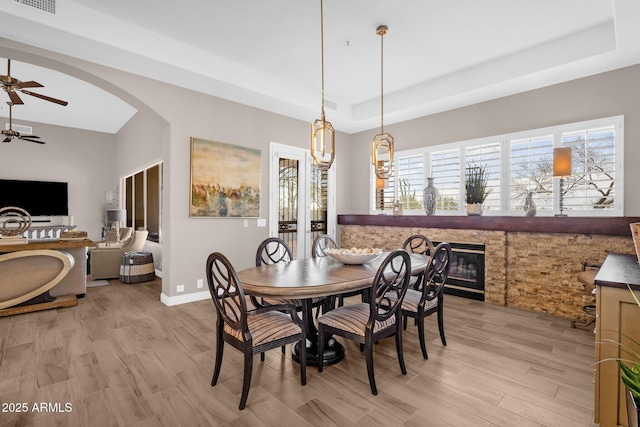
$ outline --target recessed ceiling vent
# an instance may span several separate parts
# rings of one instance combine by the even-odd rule
[[[29,6],[45,11],[50,13],[55,14],[55,0],[16,0],[16,2]]]
[[[29,135],[33,134],[33,130],[31,126],[18,125],[14,123],[12,127],[14,131],[18,132],[23,135]],[[10,130],[10,124],[6,122],[6,127],[5,125],[6,130]]]

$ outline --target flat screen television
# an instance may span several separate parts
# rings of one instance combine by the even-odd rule
[[[14,206],[19,207],[25,210],[32,216],[68,216],[68,183],[63,182],[15,180],[0,179],[0,208],[10,206]]]

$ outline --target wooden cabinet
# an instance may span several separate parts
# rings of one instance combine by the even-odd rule
[[[636,255],[609,254],[595,279],[597,288],[596,303],[597,307],[595,361],[595,404],[594,421],[604,427],[627,426],[625,391],[616,361],[606,359],[626,356],[615,343],[619,342],[630,347],[635,348],[630,338],[640,342],[640,310],[626,284],[630,284],[638,296],[640,293],[640,269]]]

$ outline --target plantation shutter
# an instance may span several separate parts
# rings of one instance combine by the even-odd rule
[[[431,177],[433,177],[433,182],[439,193],[437,201],[436,212],[447,212],[458,211],[464,203],[460,193],[461,184],[460,169],[460,149],[454,149],[435,151],[431,153],[430,162]]]
[[[465,147],[465,167],[475,165],[485,167],[488,178],[487,190],[489,194],[486,199],[483,206],[484,210],[501,210],[500,201],[500,142],[487,143]]]
[[[553,135],[544,135],[539,137],[510,140],[510,177],[508,209],[513,210],[522,210],[525,199],[529,192],[533,192],[533,198],[538,211],[545,210],[553,210],[553,174],[552,170],[553,158]]]

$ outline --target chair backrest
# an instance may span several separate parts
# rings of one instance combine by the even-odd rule
[[[450,244],[446,242],[442,242],[434,249],[425,268],[423,279],[419,287],[422,292],[422,301],[427,300],[432,300],[441,297],[443,292],[444,286],[449,274],[451,257],[452,252]]]
[[[328,255],[326,250],[338,248],[336,241],[332,237],[327,234],[322,234],[317,236],[314,240],[312,247],[312,257],[323,257]]]
[[[282,239],[275,237],[271,237],[264,240],[259,246],[256,253],[255,264],[258,266],[278,263],[279,262],[288,262],[293,260],[293,255],[291,250],[287,244]]]
[[[433,243],[425,236],[420,234],[415,234],[406,239],[401,248],[410,253],[419,254],[423,254],[429,256],[433,253],[434,247]]]
[[[396,314],[401,306],[409,284],[411,273],[411,260],[409,254],[404,249],[399,249],[390,253],[381,264],[374,279],[371,290],[370,307],[370,317],[367,327],[373,328],[375,322],[383,322]]]
[[[247,308],[243,289],[235,270],[227,258],[222,254],[217,251],[209,255],[206,265],[206,274],[210,293],[215,305],[220,320],[233,329],[239,331],[246,337],[248,337],[248,325],[246,317]]]
[[[146,242],[146,239],[148,235],[148,230],[141,230],[139,231],[135,231],[129,242],[123,246],[123,250],[135,252],[142,251]]]

